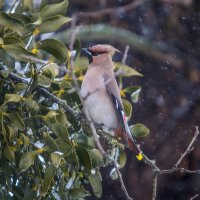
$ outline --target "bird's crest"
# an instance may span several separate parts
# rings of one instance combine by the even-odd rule
[[[98,53],[102,52],[109,53],[111,56],[114,55],[115,52],[121,52],[119,50],[115,48],[110,45],[106,44],[100,44],[87,48],[90,50],[88,51],[96,52],[100,52]]]

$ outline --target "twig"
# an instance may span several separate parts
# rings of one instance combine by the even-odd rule
[[[121,187],[125,195],[127,200],[133,200],[129,195],[126,189],[123,179],[118,167],[116,162],[114,160],[113,163],[115,167],[117,173],[121,184]]]
[[[200,174],[200,170],[190,170],[183,168],[178,168],[178,167],[185,156],[191,152],[192,146],[196,140],[199,134],[198,126],[195,126],[195,132],[194,136],[191,141],[186,150],[181,156],[175,165],[175,167],[170,169],[166,169],[160,170],[153,161],[149,159],[145,154],[144,156],[144,160],[152,169],[154,173],[153,184],[152,200],[155,200],[157,195],[157,184],[158,175],[169,174],[176,172],[179,172],[191,174]]]
[[[189,199],[192,200],[193,200],[199,196],[199,194],[198,194],[194,195],[194,196]]]
[[[196,128],[194,136],[191,141],[186,150],[182,155],[181,153],[181,156],[178,160],[175,165],[175,168],[177,168],[180,164],[186,155],[188,155],[192,150],[192,146],[197,139],[197,138],[200,133],[198,129],[198,126],[195,126],[195,130]]]
[[[178,4],[186,6],[190,6],[193,2],[192,0],[172,0],[174,1],[168,0],[160,0],[160,1],[168,3]]]
[[[152,200],[156,200],[157,192],[158,176],[158,174],[156,173],[154,173],[153,182],[153,189]]]
[[[136,8],[142,4],[143,2],[144,4],[144,0],[134,0],[136,1],[132,1],[131,3],[124,6],[119,7],[109,8],[103,9],[99,11],[85,12],[81,12],[75,13],[76,16],[81,18],[85,17],[83,18],[91,18],[89,17],[95,18],[100,17],[104,15],[119,15],[117,14],[122,13],[130,11]]]
[[[158,171],[159,176],[160,175],[165,174],[170,174],[176,172],[186,173],[191,174],[200,174],[200,170],[190,170],[183,168],[173,168],[169,169],[165,169]]]
[[[122,60],[122,64],[125,65],[128,54],[128,52],[130,47],[131,46],[127,45],[126,46]]]

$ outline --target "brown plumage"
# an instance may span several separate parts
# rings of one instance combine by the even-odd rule
[[[115,78],[114,70],[114,66],[112,61],[112,57],[114,53],[118,50],[113,47],[109,45],[96,45],[84,50],[86,53],[90,62],[82,84],[81,89],[81,94],[85,102],[85,105],[88,111],[93,122],[97,124],[103,124],[108,131],[113,130],[116,136],[124,139],[131,150],[134,150],[133,140],[127,123],[125,117],[123,109],[122,102],[120,95],[120,91]]]

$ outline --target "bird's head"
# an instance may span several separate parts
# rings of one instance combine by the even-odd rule
[[[82,49],[84,53],[85,53],[89,60],[89,63],[91,63],[95,60],[99,60],[101,59],[102,61],[103,57],[109,56],[111,57],[113,56],[115,52],[120,52],[119,50],[115,48],[110,45],[106,44],[99,44],[88,48],[84,48]]]

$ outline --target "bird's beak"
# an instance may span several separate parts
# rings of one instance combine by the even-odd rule
[[[90,51],[86,48],[82,48],[81,51],[81,52],[84,56],[91,57],[92,55]]]

